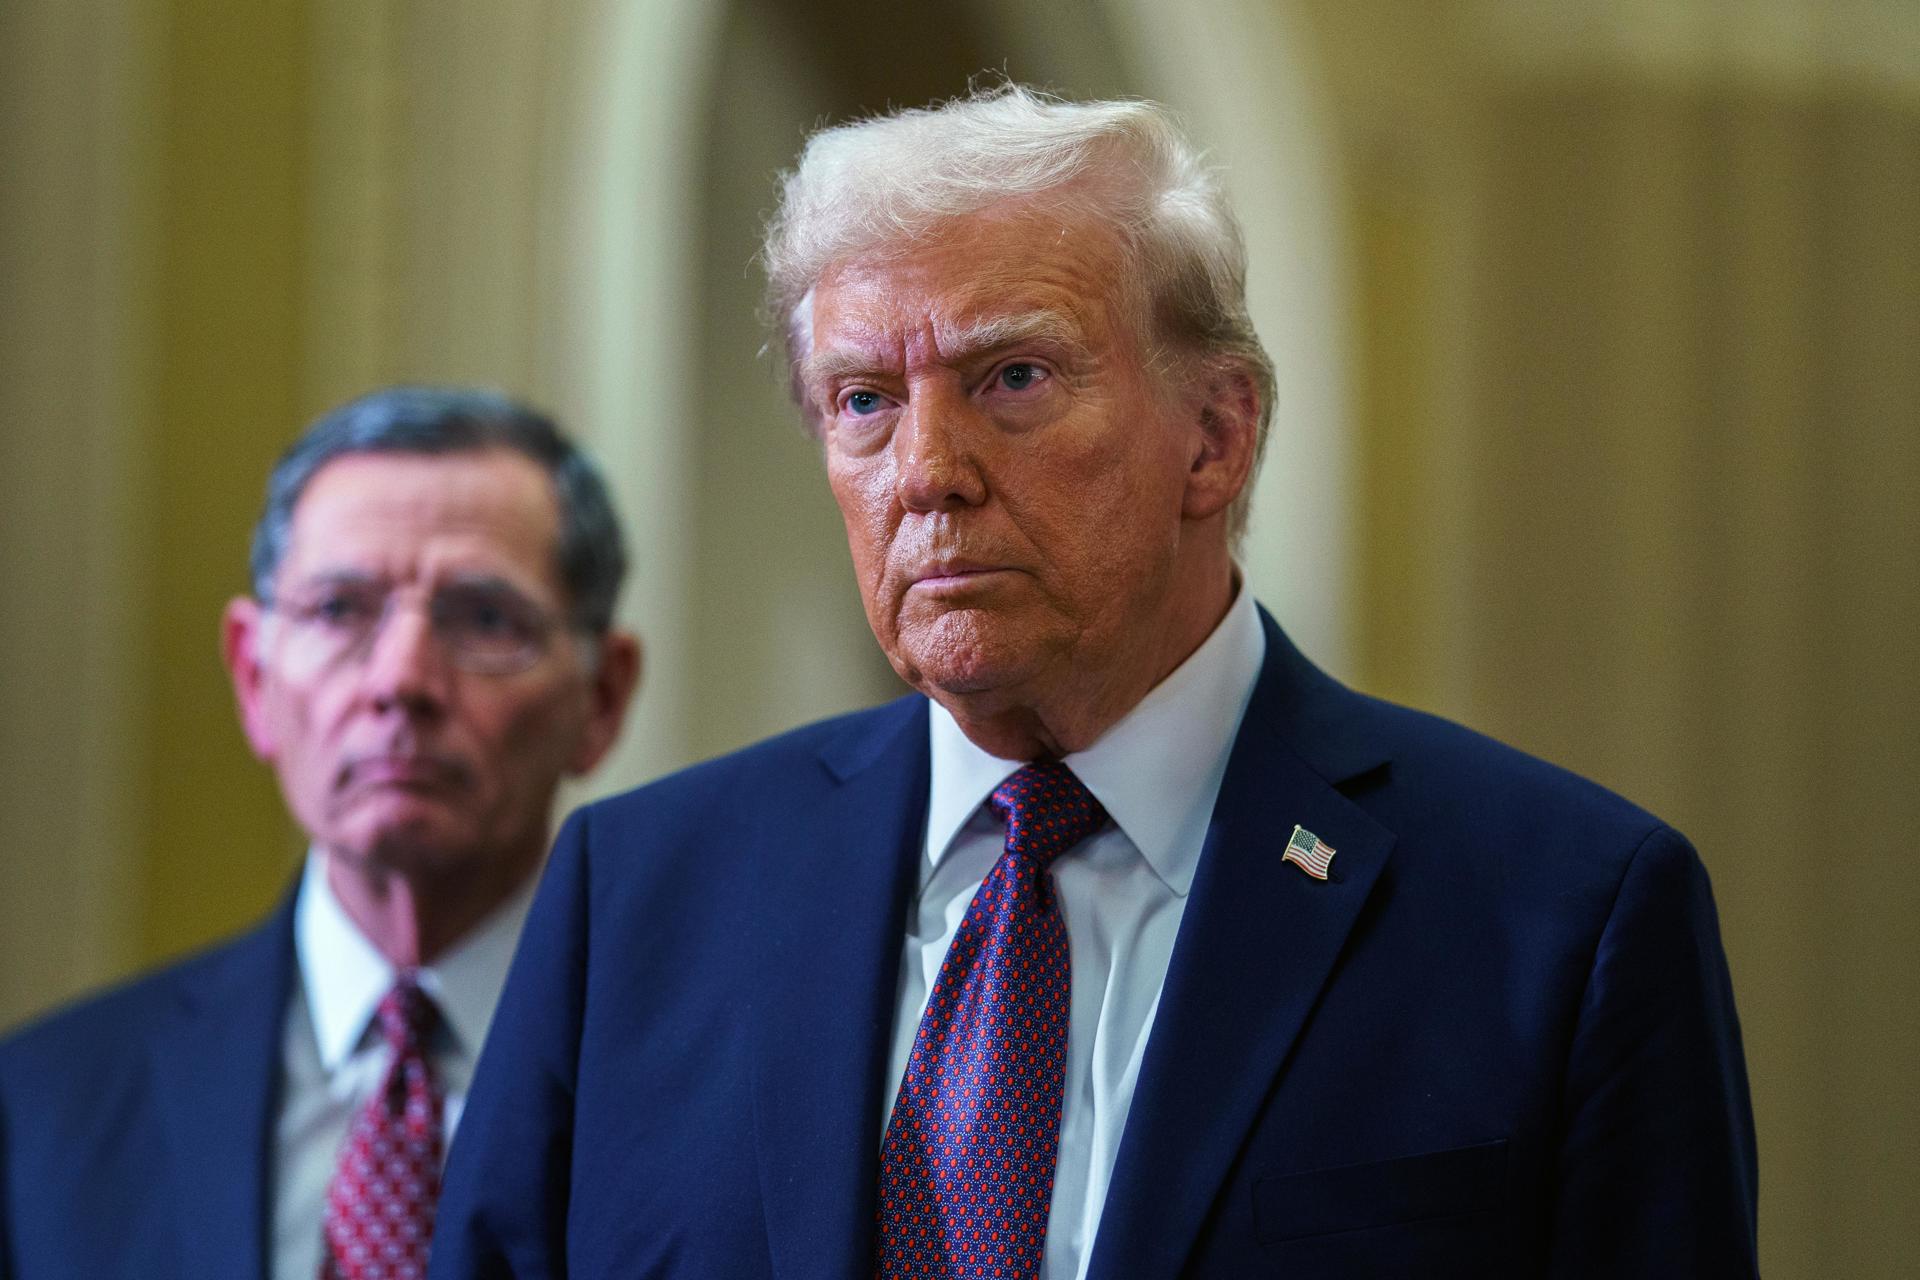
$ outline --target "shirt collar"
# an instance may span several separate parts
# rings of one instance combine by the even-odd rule
[[[1243,585],[1223,619],[1200,647],[1087,750],[1068,755],[1063,761],[1095,796],[1160,879],[1176,894],[1184,897],[1190,887],[1234,738],[1264,659],[1266,639],[1251,594]],[[968,739],[950,714],[936,702],[930,709],[931,780],[926,848],[929,866],[938,864],[960,831],[999,783],[1025,763],[992,757]]]
[[[380,1001],[394,984],[395,967],[363,934],[333,893],[326,874],[326,854],[313,849],[308,856],[295,909],[295,943],[302,983],[321,1061],[329,1073],[341,1066],[360,1045]],[[432,997],[457,1052],[473,1060],[483,1043],[538,879],[536,874],[454,946],[418,973],[421,987]]]

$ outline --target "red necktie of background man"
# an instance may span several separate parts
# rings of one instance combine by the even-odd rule
[[[881,1156],[878,1274],[884,1279],[978,1276],[1010,1279],[1036,1276],[1041,1262],[1055,1174],[1070,1008],[1070,962],[1066,930],[1047,868],[1105,821],[1106,812],[1073,774],[1057,761],[1024,766],[994,790],[988,802],[1006,823],[1005,850],[976,891],[936,976],[899,1091]]]
[[[376,1020],[391,1052],[391,1062],[381,1086],[355,1118],[328,1189],[324,1221],[326,1252],[319,1280],[424,1280],[440,1183],[443,1142],[443,1097],[426,1050],[438,1014],[411,974],[403,973],[378,1007]]]

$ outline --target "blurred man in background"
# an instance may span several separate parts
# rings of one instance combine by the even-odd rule
[[[545,417],[495,394],[461,389],[393,388],[353,401],[318,420],[275,465],[252,550],[253,594],[227,606],[221,641],[249,745],[276,772],[287,807],[311,844],[296,891],[254,932],[42,1021],[0,1044],[0,1274],[16,1280],[269,1276],[273,1280],[407,1280],[424,1274],[445,1146],[453,1133],[548,843],[551,806],[562,778],[588,772],[613,745],[639,674],[638,642],[611,623],[627,560],[616,516],[597,470]]]
[[[1233,558],[1270,413],[1273,371],[1247,316],[1242,242],[1217,181],[1164,110],[1143,102],[1058,103],[1013,87],[819,133],[789,179],[764,252],[801,409],[820,441],[872,631],[914,696],[782,737],[582,811],[564,829],[507,990],[449,1178],[435,1280],[514,1276],[1191,1278],[1510,1275],[1747,1276],[1754,1270],[1754,1146],[1737,1022],[1704,869],[1682,836],[1621,798],[1465,730],[1346,690],[1311,665],[1252,599]]]

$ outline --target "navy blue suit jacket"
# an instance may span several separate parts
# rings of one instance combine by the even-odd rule
[[[1668,826],[1600,788],[1453,725],[1350,693],[1309,665],[1267,618],[1268,656],[1233,750],[1174,951],[1091,1256],[1094,1280],[1354,1276],[1749,1276],[1755,1273],[1755,1150],[1737,1023],[1707,879],[1691,847]],[[432,1267],[434,1279],[653,1277],[807,1280],[871,1275],[885,1067],[928,792],[927,704],[916,697],[784,736],[576,813],[564,829],[528,924],[452,1155]],[[1330,882],[1315,882],[1280,856],[1296,823],[1338,849]]]
[[[257,1280],[267,1269],[269,1170],[285,1009],[294,973],[291,896],[271,919],[245,936],[52,1016],[0,1042],[0,1280]]]

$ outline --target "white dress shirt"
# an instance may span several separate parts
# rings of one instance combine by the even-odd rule
[[[322,1222],[326,1191],[352,1120],[383,1081],[391,1056],[373,1017],[380,1001],[393,985],[396,969],[354,924],[327,883],[324,854],[309,853],[295,908],[294,939],[300,980],[289,1000],[282,1041],[283,1085],[274,1137],[271,1244],[273,1280],[315,1280],[323,1257]],[[441,1015],[429,1049],[437,1079],[445,1089],[444,1137],[450,1144],[538,878],[530,876],[527,884],[449,951],[419,971],[419,982]]]
[[[1090,748],[1063,760],[1106,809],[1113,822],[1057,860],[1051,868],[1070,942],[1071,1005],[1057,1169],[1041,1274],[1042,1280],[1077,1280],[1085,1275],[1123,1130],[1172,951],[1232,744],[1264,658],[1265,637],[1250,593],[1243,587],[1222,622],[1196,651]],[[985,803],[992,790],[1025,762],[994,758],[967,740],[950,714],[936,703],[931,708],[931,787],[920,892],[905,943],[885,1106],[889,1117],[935,976],[977,887],[1003,851],[1004,825]]]

